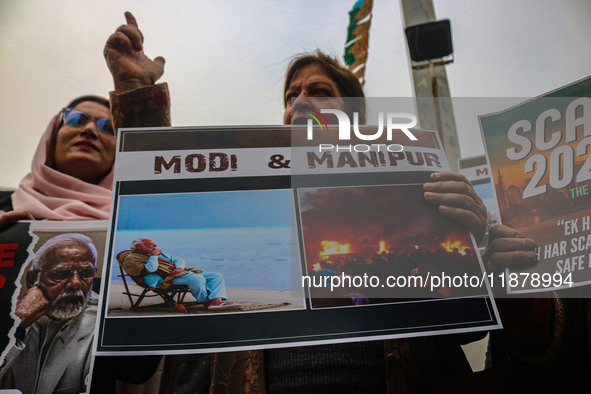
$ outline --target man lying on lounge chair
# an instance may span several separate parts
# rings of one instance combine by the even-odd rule
[[[164,254],[151,239],[141,238],[133,241],[130,247],[132,252],[127,255],[123,262],[123,269],[137,280],[151,287],[165,289],[171,285],[187,285],[194,297],[199,303],[203,303],[208,310],[234,310],[241,309],[241,305],[227,301],[227,295],[224,280],[221,274],[213,272],[207,272],[194,268],[185,268],[185,263],[183,259]]]

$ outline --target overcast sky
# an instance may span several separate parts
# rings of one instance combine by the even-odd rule
[[[163,80],[169,83],[173,105],[173,124],[178,126],[240,124],[279,124],[282,117],[282,85],[285,69],[293,55],[318,49],[342,58],[349,11],[356,0],[296,0],[292,1],[234,0],[213,1],[191,0],[82,1],[0,0],[0,118],[1,122],[0,187],[15,187],[27,172],[38,141],[50,118],[74,97],[84,94],[108,95],[112,82],[101,52],[107,37],[125,21],[123,12],[128,10],[134,13],[145,36],[145,50],[148,56],[164,56],[167,60]],[[455,62],[446,68],[453,97],[534,97],[589,75],[591,60],[591,2],[587,0],[434,0],[436,17],[451,19]],[[366,75],[366,95],[372,97],[409,97],[413,94],[409,61],[400,6],[398,0],[375,0]],[[458,124],[461,152],[466,157],[484,153],[475,116],[482,113],[464,114]]]

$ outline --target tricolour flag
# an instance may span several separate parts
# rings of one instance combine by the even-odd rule
[[[373,0],[358,0],[354,5],[351,11],[349,11],[350,21],[348,28],[348,33],[345,48],[344,59],[346,64],[349,68],[359,79],[362,85],[365,81],[364,76],[368,53],[369,31],[371,23]]]

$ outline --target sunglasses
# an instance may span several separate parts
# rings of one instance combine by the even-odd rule
[[[68,280],[74,275],[74,271],[78,273],[78,277],[82,280],[87,280],[93,278],[97,271],[97,267],[88,266],[82,267],[77,270],[73,270],[68,268],[60,268],[47,272],[47,277],[51,280],[57,282]]]
[[[111,136],[115,135],[113,126],[111,118],[96,118],[84,112],[74,109],[64,108],[62,114],[62,120],[64,124],[72,126],[85,126],[89,121],[93,121],[97,126],[98,130],[106,135]]]

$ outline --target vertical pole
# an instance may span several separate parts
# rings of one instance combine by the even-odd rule
[[[457,171],[457,164],[460,154],[456,127],[445,66],[435,66],[431,63],[429,67],[417,70],[413,69],[412,73],[420,127],[426,129],[438,130],[441,140],[452,170]],[[400,0],[401,2],[406,27],[435,20],[435,14],[432,0]]]
[[[435,112],[436,129],[440,132],[440,136],[443,140],[442,130],[444,130],[441,114],[440,105],[440,101],[438,91],[438,86],[435,65],[430,63],[428,68],[429,72],[430,83],[432,92],[434,112]],[[457,167],[456,169],[455,166],[458,162],[457,158],[451,168],[457,171]],[[446,148],[446,154],[449,160],[451,161],[448,154]],[[460,157],[458,152],[458,159]]]

